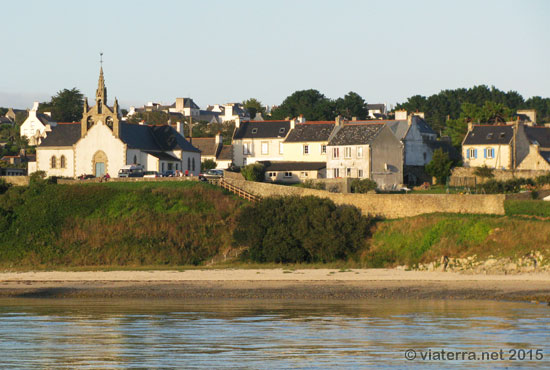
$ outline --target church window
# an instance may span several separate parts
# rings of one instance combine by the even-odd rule
[[[187,164],[187,170],[191,170],[191,161],[190,157],[188,157]]]
[[[88,117],[87,122],[87,128],[90,129],[94,122],[93,123],[93,119],[90,115],[90,117]]]
[[[137,164],[137,157],[138,156],[134,155],[133,162],[133,164]]]
[[[102,113],[102,102],[100,98],[97,102],[97,113],[100,114]]]
[[[63,154],[60,158],[60,168],[66,168],[66,160],[64,155]]]
[[[195,171],[195,158],[192,158],[192,171]]]
[[[57,163],[56,158],[57,157],[53,156],[51,158],[51,168],[56,168]]]
[[[111,129],[113,129],[113,118],[109,116],[109,117],[106,118],[106,125]]]

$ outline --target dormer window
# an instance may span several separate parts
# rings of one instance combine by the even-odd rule
[[[492,139],[493,137],[493,133],[490,133],[487,135],[487,139]]]
[[[505,133],[503,132],[500,133],[500,138],[504,138],[505,137]]]
[[[251,132],[253,133],[251,134],[256,134],[258,130],[257,128],[253,128]]]
[[[279,129],[279,134],[284,134],[285,132],[285,128],[283,127]]]

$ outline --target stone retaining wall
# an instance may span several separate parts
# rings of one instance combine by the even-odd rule
[[[450,180],[450,186],[460,186],[462,182],[470,184],[466,186],[475,186],[476,182],[478,184],[488,180],[474,175],[475,168],[463,167],[457,167],[453,169]],[[501,181],[510,180],[516,178],[530,178],[534,179],[539,176],[548,174],[548,171],[538,170],[500,170],[496,169],[492,171],[494,175],[493,179]]]
[[[107,181],[110,182],[163,182],[170,181],[174,182],[181,181],[198,181],[198,177],[171,177],[151,178],[135,177],[130,178],[112,178]],[[58,179],[57,182],[59,184],[78,184],[95,183],[106,182],[99,178],[92,178],[84,180],[70,179]]]
[[[494,195],[446,194],[345,194],[331,193],[326,191],[256,182],[242,180],[224,179],[228,182],[252,194],[264,197],[273,196],[285,196],[294,195],[303,196],[312,195],[333,200],[337,204],[348,204],[358,207],[364,214],[368,214],[391,218],[409,217],[422,214],[439,212],[452,213],[487,214],[503,215],[505,213],[504,206],[505,195],[500,194]]]
[[[0,178],[4,179],[6,182],[15,186],[27,186],[29,183],[29,176],[1,176]]]

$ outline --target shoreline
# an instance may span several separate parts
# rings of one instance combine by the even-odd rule
[[[357,300],[373,298],[447,299],[477,299],[550,302],[550,273],[536,273],[512,275],[470,275],[448,272],[407,271],[395,269],[354,269],[348,270],[320,269],[287,270],[283,269],[222,269],[218,270],[156,271],[78,271],[70,272],[52,271],[30,272],[0,272],[0,298],[127,298],[166,299],[338,299]]]

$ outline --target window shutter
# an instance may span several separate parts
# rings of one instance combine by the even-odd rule
[[[474,158],[477,158],[477,149],[474,149]]]
[[[484,158],[487,158],[487,149],[484,149]]]
[[[469,159],[470,157],[470,150],[468,149],[466,149],[466,158]]]

